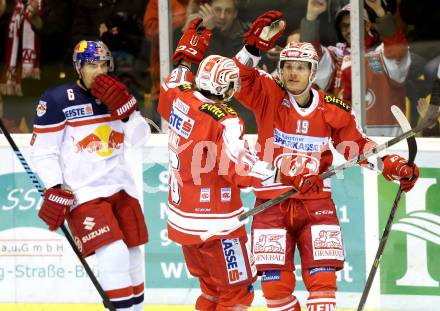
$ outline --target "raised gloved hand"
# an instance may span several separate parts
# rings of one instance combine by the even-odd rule
[[[296,160],[295,158],[283,158],[280,167],[277,172],[276,180],[278,180],[282,183],[294,187],[299,193],[304,194],[310,192],[317,193],[323,190],[323,182],[322,178],[318,175],[312,174],[308,168],[304,165],[301,167],[297,167],[294,165]]]
[[[268,11],[257,18],[252,25],[249,31],[244,34],[244,39],[246,44],[254,46],[263,51],[266,52],[272,48],[277,40],[282,35],[284,31],[286,26],[286,22],[284,20],[280,20],[284,13],[272,10]]]
[[[108,108],[112,116],[118,119],[124,119],[128,118],[131,113],[136,110],[136,100],[128,91],[127,87],[121,82],[115,78],[111,76],[102,74],[95,78],[93,84],[91,90],[92,95],[103,102]]]
[[[419,176],[419,169],[415,163],[411,166],[407,165],[408,161],[404,158],[395,154],[385,156],[383,159],[383,169],[382,174],[384,178],[390,181],[394,180],[398,180],[403,191],[407,192],[412,189],[417,180]]]
[[[74,202],[74,198],[73,194],[69,191],[63,189],[55,188],[50,188],[45,191],[44,197],[44,201],[38,214],[38,215],[48,226],[51,231],[57,230],[63,223],[70,211],[71,206],[73,206]]]
[[[173,63],[177,64],[182,61],[189,62],[196,65],[200,63],[203,58],[204,53],[207,48],[209,44],[210,39],[212,35],[212,31],[201,25],[203,18],[198,18],[193,20],[183,34],[172,57]]]

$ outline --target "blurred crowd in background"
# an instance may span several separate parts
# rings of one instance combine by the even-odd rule
[[[158,0],[0,0],[0,64],[1,68],[0,89],[0,115],[11,133],[31,133],[35,109],[39,98],[45,89],[77,79],[72,64],[73,47],[80,40],[101,40],[107,44],[115,59],[115,75],[125,83],[137,99],[142,114],[160,125],[160,119],[156,111],[160,79],[159,61]],[[243,47],[243,35],[248,29],[254,19],[264,12],[271,9],[282,11],[287,22],[287,29],[275,48],[261,57],[260,68],[275,76],[279,52],[289,41],[301,41],[301,35],[309,37],[314,34],[304,30],[306,16],[309,23],[318,20],[319,43],[324,47],[338,47],[344,39],[343,9],[349,0],[327,0],[325,9],[317,14],[310,9],[310,0],[170,0],[174,48],[189,21],[198,16],[203,17],[205,26],[214,30],[208,53],[232,57]],[[396,18],[406,43],[403,50],[409,45],[410,62],[401,82],[403,93],[395,96],[401,96],[404,109],[413,126],[423,117],[429,103],[432,81],[436,77],[440,61],[440,2],[436,0],[381,0],[381,6]],[[371,23],[371,33],[377,33],[379,43],[381,35],[387,33],[387,25],[376,25],[376,12],[366,5],[365,21]],[[232,102],[246,122],[247,133],[256,133],[255,122],[251,113],[244,108]],[[422,136],[440,136],[439,124],[424,132]],[[389,104],[376,102],[376,106],[389,110]],[[402,46],[396,46],[396,51],[402,50]],[[339,49],[343,56],[345,49]],[[315,85],[322,88],[327,86]]]

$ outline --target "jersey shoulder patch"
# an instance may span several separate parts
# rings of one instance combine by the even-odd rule
[[[193,87],[192,84],[188,83],[183,83],[185,84],[181,84],[178,86],[181,91],[183,92],[185,91],[192,90]]]
[[[329,95],[324,95],[324,100],[326,103],[335,105],[344,110],[348,112],[351,111],[351,105],[344,102],[340,99],[336,97]]]
[[[204,104],[200,105],[198,109],[203,112],[207,114],[213,118],[217,121],[219,121],[228,115],[228,113],[221,107],[220,106],[213,103],[202,103]]]

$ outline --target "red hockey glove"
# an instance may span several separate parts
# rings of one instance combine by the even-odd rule
[[[174,64],[178,64],[179,62],[184,61],[189,62],[196,65],[200,63],[203,58],[204,53],[207,48],[209,44],[210,39],[212,35],[212,31],[200,25],[203,21],[202,17],[197,19],[193,20],[183,34],[173,55],[172,58]]]
[[[277,172],[277,178],[282,183],[294,187],[299,193],[304,194],[310,191],[316,193],[322,191],[323,185],[323,181],[320,176],[315,174],[311,174],[309,169],[304,166],[297,171],[295,170],[297,169],[294,164],[295,160],[294,158],[284,158],[281,163],[281,166]]]
[[[254,46],[263,51],[266,52],[272,48],[277,40],[283,33],[286,27],[286,23],[284,20],[280,20],[284,13],[272,10],[268,11],[257,18],[252,25],[249,31],[244,34],[244,39],[246,44]]]
[[[384,178],[391,181],[394,180],[400,180],[400,186],[403,191],[407,192],[411,190],[416,182],[419,176],[419,169],[415,163],[411,166],[407,166],[407,160],[400,156],[395,154],[386,156],[383,160],[383,170],[382,174]]]
[[[70,211],[71,206],[74,204],[74,197],[72,193],[66,190],[55,188],[50,188],[45,191],[44,197],[44,201],[42,205],[38,215],[48,226],[51,231],[57,230],[63,223]]]
[[[131,113],[136,110],[136,100],[128,91],[127,87],[122,83],[118,80],[108,75],[102,74],[95,78],[94,82],[93,82],[91,91],[92,95],[103,102],[107,106],[110,111],[112,116],[118,119],[124,119],[128,118]]]

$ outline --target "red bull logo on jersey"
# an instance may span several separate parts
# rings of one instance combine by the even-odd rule
[[[124,133],[113,130],[110,126],[106,125],[101,125],[96,128],[93,133],[86,136],[76,143],[75,144],[76,149],[75,150],[77,153],[85,151],[91,153],[95,153],[101,156],[108,156],[112,155],[114,151],[119,149],[123,146],[124,140]]]
[[[313,244],[313,256],[315,260],[326,260],[331,259],[344,260],[344,254],[343,245],[340,228],[338,225],[316,225],[311,227],[312,238]]]
[[[178,109],[176,109],[175,109],[174,105],[170,115],[169,124],[170,128],[173,129],[176,133],[185,138],[188,139],[194,126],[195,122],[194,120],[190,118]]]
[[[245,280],[248,278],[248,274],[244,260],[244,257],[241,245],[239,239],[235,238],[236,239],[222,239],[221,242],[223,249],[224,258],[229,282],[231,284],[237,283]]]
[[[87,104],[71,106],[67,108],[63,109],[63,111],[67,120],[69,120],[87,116],[89,116],[93,115],[93,109],[91,103]]]

